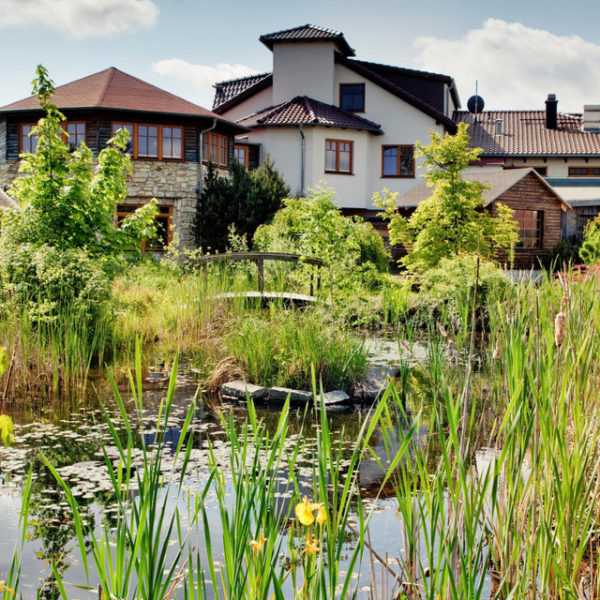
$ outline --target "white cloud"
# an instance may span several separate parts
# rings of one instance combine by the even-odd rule
[[[0,27],[7,27],[34,24],[38,24],[74,38],[101,37],[113,36],[137,29],[151,27],[156,21],[160,10],[152,0],[0,0]]]
[[[191,86],[196,89],[199,98],[198,102],[204,106],[211,107],[214,95],[213,83],[243,77],[257,73],[256,69],[240,64],[229,64],[225,63],[219,64],[215,67],[190,63],[181,59],[174,58],[157,62],[152,65],[153,71],[163,77],[178,80],[187,86]]]
[[[419,36],[414,43],[418,51],[417,63],[420,68],[450,74],[456,80],[463,104],[474,93],[475,81],[479,81],[479,92],[489,109],[543,109],[547,93],[556,93],[559,101],[559,110],[566,112],[582,112],[584,104],[600,103],[600,45],[589,42],[578,36],[560,36],[544,30],[530,28],[520,23],[510,23],[497,19],[487,19],[481,28],[471,30],[461,39],[453,40]]]

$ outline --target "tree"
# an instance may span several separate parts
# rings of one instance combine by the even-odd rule
[[[250,172],[237,162],[232,163],[230,177],[219,176],[213,165],[209,164],[198,206],[196,221],[196,241],[199,246],[208,251],[223,251],[227,248],[228,233],[234,224],[236,233],[251,241],[257,228],[262,224],[270,220],[281,206],[284,198],[289,195],[289,188],[268,157],[262,165]]]
[[[491,258],[499,251],[506,250],[512,263],[514,256],[514,248],[518,240],[518,225],[512,215],[512,210],[501,203],[496,203],[497,216],[493,217],[485,208],[482,193],[485,187],[482,183],[464,180],[462,173],[469,164],[478,160],[481,149],[471,147],[466,123],[459,123],[457,134],[443,136],[432,131],[430,145],[416,144],[416,157],[423,157],[426,170],[424,177],[434,189],[431,197],[420,203],[414,213],[407,219],[398,214],[394,203],[396,195],[384,190],[383,195],[376,194],[374,198],[376,204],[385,209],[385,215],[389,220],[390,242],[394,244],[404,242],[411,246],[411,252],[401,260],[405,266],[416,271],[421,271],[436,266],[441,259],[459,255],[477,253],[484,257]]]
[[[50,246],[59,250],[83,249],[88,256],[105,259],[117,256],[125,250],[136,251],[141,249],[141,240],[154,235],[155,200],[138,209],[117,227],[115,220],[116,204],[124,200],[127,194],[126,177],[131,171],[131,159],[125,152],[129,133],[121,129],[98,156],[97,167],[93,166],[93,154],[83,142],[75,151],[70,149],[63,126],[65,117],[51,101],[55,88],[44,66],[39,65],[36,70],[37,77],[33,82],[33,92],[38,98],[45,115],[33,129],[32,134],[37,136],[36,153],[23,153],[19,172],[24,174],[13,182],[10,192],[23,208],[19,211],[12,211],[3,218],[2,244],[6,246],[29,244],[36,246]]]
[[[581,258],[587,266],[596,266],[600,261],[600,215],[594,219],[589,221],[584,228],[584,235],[581,247],[579,250],[579,254]]]

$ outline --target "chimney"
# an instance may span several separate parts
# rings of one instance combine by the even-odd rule
[[[546,129],[557,129],[557,106],[558,102],[556,98],[556,94],[548,94],[547,100],[545,101],[546,105]]]
[[[583,128],[584,132],[600,132],[600,105],[584,105]]]

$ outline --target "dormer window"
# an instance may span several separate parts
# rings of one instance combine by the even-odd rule
[[[340,84],[340,109],[356,112],[364,112],[365,108],[365,84],[362,83],[358,84]]]

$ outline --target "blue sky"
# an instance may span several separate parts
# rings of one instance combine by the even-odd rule
[[[0,76],[0,106],[28,95],[36,63],[43,62],[58,85],[111,66],[116,67],[210,108],[213,81],[271,69],[271,53],[257,40],[260,34],[310,22],[341,30],[362,59],[447,73],[456,78],[463,105],[473,92],[476,78],[488,108],[541,108],[548,92],[558,94],[560,111],[581,111],[583,104],[600,103],[600,4],[595,0],[572,0],[567,4],[550,0],[461,1],[457,0],[388,1],[369,0],[278,2],[269,0],[206,2],[195,0],[0,0]]]

